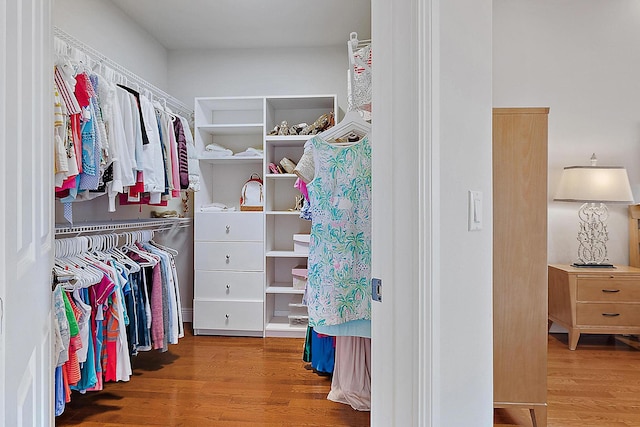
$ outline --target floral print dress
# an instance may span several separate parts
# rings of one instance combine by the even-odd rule
[[[367,320],[371,318],[371,290],[370,286],[371,264],[371,147],[367,136],[349,145],[327,143],[319,136],[315,136],[308,142],[312,144],[315,167],[315,178],[307,185],[312,219],[308,264],[308,279],[306,299],[310,326],[338,325],[355,320]]]

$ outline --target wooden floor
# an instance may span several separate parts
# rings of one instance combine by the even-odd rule
[[[334,426],[364,427],[370,424],[370,412],[355,411],[350,406],[326,400],[331,380],[312,371],[302,359],[304,340],[283,338],[245,338],[202,336],[195,337],[189,334],[165,353],[144,352],[133,358],[134,375],[129,382],[107,383],[103,391],[81,395],[75,392],[64,413],[56,419],[56,426],[180,426],[189,427],[212,426]]]
[[[581,335],[577,349],[573,352],[567,348],[567,334],[550,334],[548,342],[548,427],[640,427],[640,343],[637,338],[606,335]],[[528,411],[524,410],[513,411],[496,410],[494,420],[495,426],[532,426]]]
[[[133,359],[135,376],[128,383],[108,383],[103,391],[81,395],[75,392],[63,415],[57,418],[57,426],[253,426],[335,426],[364,427],[370,424],[369,412],[357,412],[348,406],[328,401],[326,397],[330,387],[330,379],[311,371],[301,359],[303,339],[205,337],[188,335],[166,353],[142,353]],[[549,338],[548,377],[548,427],[640,427],[640,342],[635,338],[604,335],[582,335],[576,351],[567,350],[567,334],[551,334]],[[494,426],[532,426],[527,410],[495,410]]]

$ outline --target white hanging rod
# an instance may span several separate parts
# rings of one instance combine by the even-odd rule
[[[165,218],[163,219],[147,219],[99,222],[91,222],[79,223],[73,226],[63,225],[56,225],[55,232],[55,236],[91,234],[117,230],[139,230],[143,229],[157,231],[163,231],[181,228],[185,228],[191,226],[191,218]]]
[[[142,88],[149,90],[159,101],[165,101],[167,105],[174,112],[192,121],[193,117],[193,110],[184,103],[148,82],[89,46],[83,43],[57,27],[54,27],[54,36],[61,40],[69,46],[79,50],[98,63],[103,64],[125,77],[127,81],[135,83]]]

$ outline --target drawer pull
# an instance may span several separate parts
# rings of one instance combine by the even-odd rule
[[[226,225],[226,233],[228,234],[230,231],[230,225]]]
[[[620,315],[619,313],[602,313],[602,316],[607,317],[616,317]]]
[[[230,314],[225,314],[225,318],[228,320],[230,316],[228,315]]]
[[[226,262],[229,263],[230,259],[230,255],[227,254],[225,258],[226,258]]]
[[[605,293],[615,293],[620,292],[620,289],[602,289],[602,292]]]
[[[226,287],[227,290],[230,290],[230,284],[227,284]]]

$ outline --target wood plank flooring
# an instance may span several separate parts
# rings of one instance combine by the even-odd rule
[[[326,400],[330,385],[330,378],[311,371],[301,359],[303,339],[210,337],[189,335],[164,353],[155,352],[143,353],[133,359],[134,375],[128,383],[107,383],[103,392],[75,393],[64,414],[56,419],[56,426],[114,427],[119,426],[337,426],[364,427],[370,425],[370,413],[354,411],[348,406]],[[550,334],[548,344],[548,427],[640,427],[640,342],[635,338],[605,335],[582,335],[576,351],[567,350],[567,334]],[[495,427],[532,426],[527,410],[501,410],[495,410]]]
[[[640,427],[640,342],[635,338],[607,335],[581,335],[577,349],[573,352],[567,348],[567,334],[550,334],[548,342],[548,427]],[[501,410],[495,410],[494,426],[532,426],[528,410]]]
[[[272,338],[247,338],[200,336],[194,337],[190,333],[177,344],[172,346],[167,353],[143,352],[133,358],[134,375],[129,382],[107,383],[103,391],[81,395],[75,391],[64,413],[56,419],[56,426],[183,426],[187,427],[214,426],[337,426],[364,427],[370,425],[370,413],[353,410],[350,406],[326,400],[331,384],[330,378],[308,369],[308,364],[302,361],[304,339]]]

